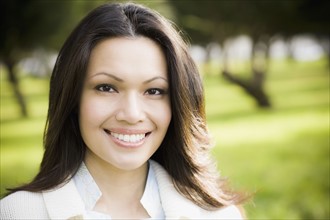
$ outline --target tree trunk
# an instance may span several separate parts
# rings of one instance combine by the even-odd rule
[[[14,62],[10,60],[5,60],[4,62],[7,67],[8,71],[8,77],[14,91],[14,94],[16,99],[18,103],[20,108],[21,114],[23,117],[27,117],[27,110],[26,103],[24,97],[19,89],[18,80],[14,71]]]
[[[260,108],[267,108],[271,107],[271,103],[264,89],[265,76],[267,67],[268,65],[268,59],[267,55],[268,51],[266,51],[266,56],[264,57],[263,64],[259,65],[261,64],[256,62],[256,49],[257,51],[255,40],[253,40],[253,47],[251,57],[251,62],[252,76],[250,80],[245,80],[238,77],[231,73],[225,65],[225,67],[222,72],[223,77],[229,81],[243,88],[245,92],[254,98],[257,104]],[[268,47],[265,49],[268,50]]]
[[[241,79],[235,76],[229,72],[227,71],[223,71],[223,73],[222,73],[225,78],[226,79],[235,84],[243,88],[245,92],[252,96],[255,100],[260,108],[267,108],[271,107],[271,104],[267,95],[264,91],[263,86],[262,87],[264,80],[264,73],[260,72],[256,72],[252,75],[255,75],[251,81]]]

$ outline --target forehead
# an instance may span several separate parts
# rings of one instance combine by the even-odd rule
[[[128,74],[143,74],[148,73],[159,74],[167,78],[167,64],[165,56],[162,49],[159,44],[148,38],[144,37],[134,37],[129,38],[125,37],[120,37],[118,38],[112,38],[106,39],[98,43],[92,50],[88,65],[87,74],[90,75],[102,71],[109,71],[123,75]]]

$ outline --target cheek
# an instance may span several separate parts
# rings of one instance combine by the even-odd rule
[[[170,104],[167,103],[161,106],[156,110],[154,110],[154,118],[157,118],[158,126],[165,130],[167,130],[168,127],[172,117],[172,114]]]
[[[81,129],[84,130],[89,128],[86,126],[99,126],[107,115],[107,106],[104,105],[104,103],[97,99],[92,97],[83,97],[81,101],[80,108],[79,120]]]
[[[165,109],[166,113],[165,113],[167,116],[166,120],[167,118],[167,124],[169,124],[171,120],[172,116],[171,104],[170,100],[167,100],[167,104]]]
[[[166,123],[167,126],[167,128],[170,122],[172,117],[172,113],[171,108],[169,105],[165,110],[164,108],[164,119]]]

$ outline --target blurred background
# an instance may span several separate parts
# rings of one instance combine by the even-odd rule
[[[312,0],[245,1],[241,0],[180,0],[174,1],[164,0],[134,1],[155,9],[176,23],[177,27],[191,44],[190,51],[199,68],[204,81],[208,125],[215,142],[215,146],[212,153],[217,160],[222,175],[228,177],[234,187],[241,190],[255,193],[253,199],[245,205],[248,219],[329,219],[329,61],[329,17],[330,1]],[[108,1],[46,0],[42,1],[20,0],[6,0],[0,2],[1,31],[0,38],[1,121],[0,188],[1,197],[6,192],[6,188],[16,186],[31,180],[37,172],[43,152],[42,139],[47,111],[49,82],[50,75],[59,49],[73,28],[85,14],[97,6]]]

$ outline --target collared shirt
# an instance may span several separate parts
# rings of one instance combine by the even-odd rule
[[[103,219],[111,219],[111,216],[106,214],[94,211],[93,210],[97,202],[100,198],[102,194],[99,188],[83,162],[78,171],[73,178],[75,184],[85,206],[86,211],[84,217],[88,218]],[[151,219],[164,219],[165,217],[160,198],[159,193],[158,185],[153,169],[149,166],[148,176],[144,192],[142,197],[140,201],[142,205],[148,213]]]

